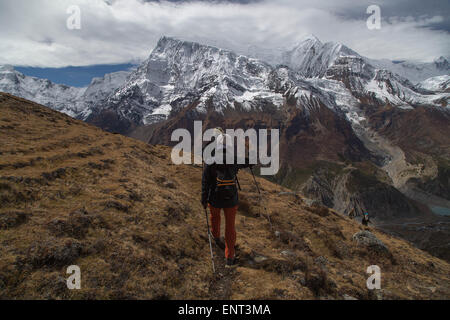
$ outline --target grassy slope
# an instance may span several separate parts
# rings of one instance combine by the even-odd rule
[[[308,207],[299,196],[279,195],[282,187],[260,179],[264,196],[277,236],[270,229],[249,175],[241,172],[242,202],[237,221],[240,267],[230,271],[223,269],[223,254],[216,250],[217,275],[212,276],[204,215],[199,202],[201,168],[193,166],[176,166],[170,164],[170,149],[146,144],[118,135],[113,135],[38,105],[4,94],[0,96],[0,298],[67,298],[71,299],[102,298],[200,298],[246,298],[313,299],[318,297],[341,298],[346,294],[365,299],[374,297],[365,287],[367,266],[378,264],[382,271],[382,298],[450,298],[449,264],[415,248],[406,242],[373,230],[377,237],[387,245],[391,254],[379,254],[356,245],[351,239],[353,234],[361,229],[360,225],[322,207]],[[66,267],[72,264],[80,265],[82,273],[82,290],[70,291],[65,288]]]

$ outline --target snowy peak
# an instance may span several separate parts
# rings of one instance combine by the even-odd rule
[[[53,109],[67,114],[74,117],[80,112],[83,107],[81,100],[81,96],[85,89],[66,86],[67,85],[55,84],[49,80],[26,76],[19,72],[9,65],[0,66],[0,91],[12,94],[47,106]]]
[[[267,84],[267,78],[273,68],[269,64],[225,50],[193,42],[183,41],[167,37],[162,37],[148,59],[131,75],[129,80],[112,96],[107,100],[106,108],[117,110],[119,114],[138,119],[140,124],[149,124],[168,116],[171,111],[185,107],[194,101],[198,102],[197,111],[205,112],[207,105],[211,105],[219,111],[240,102],[245,107],[251,107],[252,101],[259,99],[272,99],[275,95],[279,104],[282,98],[270,91]]]
[[[314,77],[323,77],[327,71],[339,57],[346,56],[359,56],[358,54],[349,48],[342,44],[333,42],[328,42],[324,44],[316,37],[313,34],[304,39],[293,49],[283,54],[282,62],[305,77],[311,78]]]
[[[306,52],[310,50],[319,50],[323,45],[323,44],[315,35],[311,34],[302,39],[291,51]]]
[[[419,88],[431,91],[440,92],[450,92],[450,75],[444,75],[442,76],[438,76],[429,78],[423,81],[418,84],[418,88]]]
[[[103,101],[114,91],[125,82],[131,72],[123,71],[105,75],[103,78],[94,78],[88,88],[80,88],[54,83],[47,79],[43,79],[27,76],[15,70],[13,66],[9,65],[0,65],[0,91],[24,98],[49,107],[53,109],[67,114],[75,118],[85,119],[90,112],[90,108],[94,105]]]
[[[107,73],[104,77],[94,78],[91,83],[84,93],[82,98],[85,105],[85,107],[80,113],[77,117],[84,120],[91,114],[92,108],[99,104],[103,104],[107,98],[117,90],[121,86],[127,81],[132,71],[120,71],[108,74]]]
[[[177,39],[172,37],[162,36],[159,40],[156,46],[152,52],[150,58],[156,54],[161,54],[163,53],[168,54],[177,52],[182,53],[186,55],[189,55],[196,51],[200,49],[207,50],[220,51],[226,51],[212,46],[205,45],[195,42],[188,41]]]
[[[0,73],[7,73],[14,72],[15,70],[13,66],[11,65],[0,65]]]
[[[94,78],[89,86],[86,90],[84,94],[84,98],[88,100],[96,101],[104,99],[110,94],[122,85],[127,80],[131,73],[132,72],[126,71],[121,71],[107,74],[103,77]]]
[[[228,108],[236,108],[240,110],[260,110],[268,106],[278,108],[288,100],[300,107],[313,108],[321,103],[332,109],[341,109],[358,122],[360,118],[352,109],[357,108],[359,99],[369,96],[375,98],[382,104],[387,102],[398,106],[433,105],[440,104],[444,97],[428,92],[420,92],[407,80],[390,71],[374,67],[363,57],[343,44],[332,42],[323,43],[316,37],[312,35],[302,40],[296,47],[284,55],[285,65],[275,68],[265,62],[226,50],[193,42],[166,37],[161,38],[147,60],[129,77],[127,81],[103,102],[96,105],[93,112],[97,115],[105,111],[114,111],[119,117],[136,125],[151,124],[168,118],[187,106],[195,104],[195,112],[205,113],[210,109],[220,112]]]
[[[340,58],[347,57],[357,57],[362,58],[364,62],[378,69],[385,69],[395,73],[409,80],[415,84],[431,77],[450,74],[450,65],[447,59],[443,57],[438,58],[433,62],[425,63],[421,63],[406,61],[400,61],[396,62],[388,60],[381,60],[371,59],[362,56],[348,47],[340,43],[332,42],[322,43],[315,35],[310,35],[305,38],[297,45],[292,50],[282,53],[281,63],[288,66],[293,70],[298,72],[303,76],[308,78],[319,77],[324,77],[329,69],[334,67]]]
[[[375,77],[367,83],[365,89],[369,94],[373,94],[379,101],[387,103],[404,108],[410,109],[416,106],[447,106],[450,99],[450,94],[446,93],[431,92],[423,91],[416,87],[408,80],[387,70],[376,70]]]
[[[420,63],[408,61],[395,62],[387,60],[378,60],[366,59],[368,62],[377,68],[382,69],[387,69],[397,74],[398,74],[416,84],[429,78],[444,75],[448,75],[450,72],[450,67],[448,61],[444,57],[440,57],[433,62]]]

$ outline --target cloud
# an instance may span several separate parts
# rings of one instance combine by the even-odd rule
[[[200,2],[120,0],[33,0],[1,0],[0,5],[0,64],[48,67],[56,67],[137,62],[146,59],[162,34],[236,50],[240,53],[247,54],[258,50],[262,56],[269,56],[280,48],[292,47],[304,36],[312,33],[324,41],[337,41],[345,44],[361,54],[373,58],[406,59],[430,61],[441,55],[447,56],[450,51],[449,31],[432,27],[446,22],[446,13],[429,15],[426,11],[414,10],[410,16],[390,15],[385,12],[399,13],[398,8],[392,6],[392,2],[376,1],[381,4],[383,21],[381,30],[368,30],[366,26],[367,14],[365,4],[355,8],[354,1],[349,0],[339,1],[284,0],[274,1],[241,1]],[[69,30],[65,24],[69,16],[66,11],[70,5],[78,5],[81,10],[81,30]],[[404,9],[409,8],[403,1]]]

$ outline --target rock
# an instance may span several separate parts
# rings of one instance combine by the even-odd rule
[[[344,300],[358,300],[358,299],[349,295],[345,294],[343,296]]]
[[[294,252],[290,250],[285,250],[280,253],[282,256],[289,257],[294,257],[296,256]]]
[[[381,240],[380,240],[373,234],[369,231],[366,230],[355,233],[352,237],[353,241],[356,241],[358,245],[364,246],[369,248],[370,249],[380,253],[388,253],[389,251],[388,249]]]
[[[258,255],[253,258],[254,262],[259,263],[261,263],[265,261],[266,259],[267,261],[267,257],[262,256]]]

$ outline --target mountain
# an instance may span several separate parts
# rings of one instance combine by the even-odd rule
[[[450,65],[447,59],[441,56],[432,62],[424,63],[420,63],[408,61],[399,61],[395,62],[387,60],[367,60],[373,65],[380,69],[386,69],[398,74],[410,80],[411,82],[416,83],[423,81],[429,78],[438,76],[447,75],[450,73]]]
[[[280,52],[278,59],[272,59],[275,64],[283,64],[298,72],[305,77],[323,77],[329,68],[341,57],[349,57],[362,59],[364,63],[370,65],[379,70],[387,70],[409,80],[415,84],[435,76],[448,75],[450,72],[450,65],[446,58],[440,57],[429,63],[421,63],[409,61],[392,61],[385,59],[371,59],[360,55],[356,52],[341,43],[335,42],[330,42],[322,43],[315,35],[309,35],[302,40],[292,49]]]
[[[349,56],[344,56],[335,60],[333,65],[326,71],[325,78],[338,80],[344,83],[354,96],[360,99],[376,99],[378,104],[390,104],[402,108],[414,108],[414,106],[441,106],[446,107],[450,99],[450,94],[437,91],[421,90],[407,79],[388,70],[382,69],[377,69],[370,65],[361,57]]]
[[[129,70],[108,74],[101,78],[94,78],[91,83],[87,88],[78,88],[54,83],[49,80],[26,76],[15,70],[12,66],[4,65],[0,67],[0,91],[12,94],[47,106],[53,109],[67,114],[75,118],[85,120],[91,112],[91,109],[97,104],[101,103],[119,87],[125,82],[130,74]]]
[[[365,59],[350,49],[342,45],[329,43],[323,44],[315,37],[305,40],[294,50],[286,54],[287,67],[280,66],[276,68],[259,60],[239,55],[229,51],[196,43],[162,37],[150,56],[130,77],[128,81],[102,103],[97,104],[90,112],[90,117],[86,120],[108,130],[129,134],[139,126],[161,122],[188,105],[196,102],[195,112],[206,113],[206,105],[213,106],[219,113],[228,108],[247,110],[258,109],[262,105],[272,106],[277,109],[284,104],[286,90],[297,90],[299,100],[319,99],[328,107],[334,109],[339,108],[347,114],[352,113],[352,119],[357,118],[354,110],[361,96],[374,97],[383,103],[387,102],[407,109],[413,105],[446,105],[449,94],[419,90],[406,79],[387,70],[379,70],[367,63]],[[334,81],[326,80],[336,80],[346,85],[350,93]]]
[[[449,92],[450,84],[450,75],[444,75],[442,76],[438,76],[429,78],[419,83],[418,86],[419,88],[431,91],[440,92]]]
[[[81,98],[85,105],[84,110],[76,117],[84,120],[88,117],[91,112],[92,108],[99,104],[101,104],[116,90],[125,83],[130,75],[131,71],[121,71],[107,74],[103,77],[99,78],[94,78],[84,92]]]
[[[85,89],[71,87],[54,83],[49,80],[26,76],[15,70],[12,66],[4,65],[0,67],[0,91],[5,92],[28,99],[47,106],[55,110],[60,111],[75,117],[83,110],[84,106],[81,97],[83,94]]]
[[[235,54],[229,51],[190,42],[176,40],[171,38],[162,37],[150,56],[131,76],[129,80],[112,95],[108,99],[105,104],[98,107],[88,121],[95,123],[101,122],[104,114],[113,113],[119,116],[119,121],[127,123],[129,128],[122,128],[125,132],[137,125],[151,124],[166,119],[170,114],[178,111],[194,101],[198,101],[197,111],[204,112],[207,104],[213,104],[218,111],[236,101],[248,109],[258,101],[265,101],[279,106],[282,102],[282,96],[273,92],[267,87],[267,78],[272,69],[269,65],[260,61]]]
[[[302,40],[298,45],[291,50],[282,54],[282,63],[288,66],[299,73],[303,76],[308,78],[319,77],[323,77],[327,71],[339,57],[348,56],[360,57],[358,54],[349,48],[339,43],[329,42],[323,44],[318,38],[313,35],[310,35]]]
[[[170,161],[170,147],[154,146],[119,135],[114,135],[45,107],[8,94],[0,93],[0,242],[0,299],[286,299],[448,299],[450,295],[450,264],[414,247],[410,243],[372,228],[363,228],[359,223],[276,184],[257,178],[264,198],[259,198],[251,176],[244,171],[239,174],[243,190],[237,219],[239,264],[235,269],[224,269],[223,252],[214,246],[216,274],[212,274],[209,248],[203,209],[200,203],[201,167],[185,165],[175,166]],[[367,267],[376,263],[382,271],[382,290],[367,290]],[[67,290],[67,268],[75,264],[81,269],[81,290]],[[261,200],[267,208],[273,230],[264,216]]]

